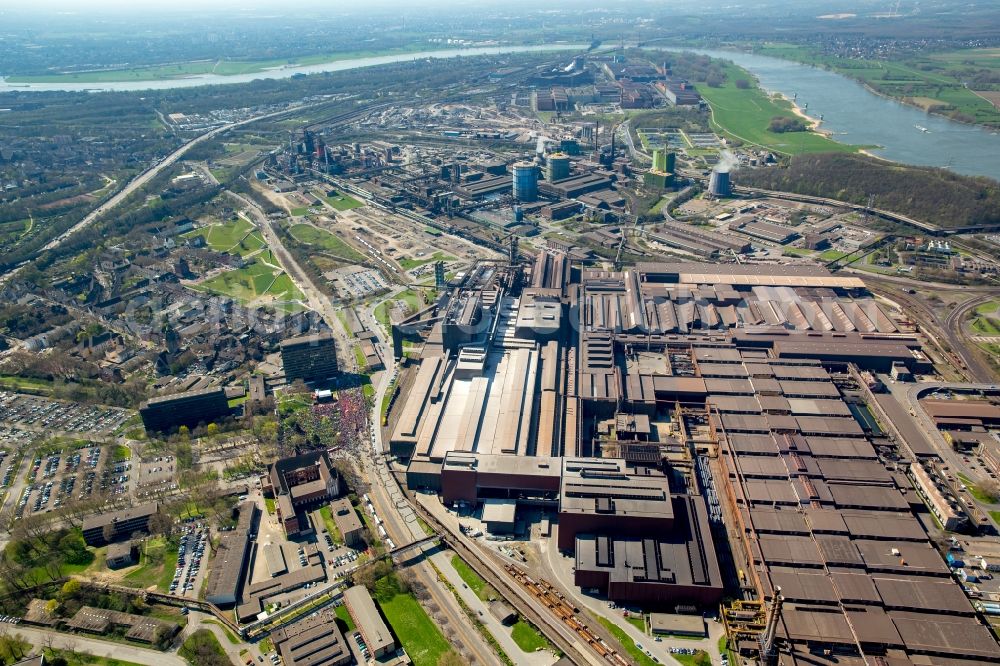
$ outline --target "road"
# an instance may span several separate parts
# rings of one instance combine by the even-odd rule
[[[390,537],[397,546],[426,537],[413,511],[392,475],[382,461],[366,450],[366,454],[360,455],[362,467],[371,485],[369,496]],[[419,559],[408,568],[427,589],[435,603],[459,637],[466,653],[470,654],[474,663],[486,665],[496,663],[497,657],[472,625],[451,594],[438,579],[437,574],[426,559]],[[428,551],[437,546],[427,546]]]
[[[966,306],[973,307],[989,299],[988,294],[975,297],[951,311],[945,321],[941,321],[937,314],[921,299],[907,293],[905,289],[895,281],[889,281],[869,274],[864,278],[871,286],[873,291],[882,293],[900,305],[902,310],[911,318],[919,323],[922,331],[948,361],[953,364],[956,371],[974,380],[989,382],[995,379],[993,373],[983,362],[975,351],[969,349],[966,343],[963,327],[965,319]]]
[[[954,308],[945,320],[944,325],[949,334],[958,344],[956,349],[966,362],[969,370],[974,379],[983,382],[990,382],[997,379],[996,375],[987,364],[983,362],[979,353],[968,345],[969,339],[965,326],[970,312],[975,308],[996,298],[996,290],[992,292],[973,297]]]
[[[335,308],[328,297],[317,288],[310,278],[284,246],[274,226],[275,221],[269,218],[255,202],[241,195],[227,191],[226,193],[244,206],[251,221],[262,232],[265,241],[293,282],[306,298],[306,305],[320,315],[334,333],[338,341],[337,348],[338,362],[340,369],[352,372],[358,372],[357,362],[353,352],[353,345],[337,316]]]
[[[10,634],[19,634],[34,645],[83,652],[100,657],[113,658],[150,666],[189,666],[187,662],[175,653],[161,652],[151,649],[138,647],[117,642],[106,641],[86,636],[62,633],[58,631],[26,626],[22,624],[10,628]]]

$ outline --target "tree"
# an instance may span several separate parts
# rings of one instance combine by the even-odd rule
[[[219,427],[215,422],[207,424],[206,433],[209,438],[214,438],[218,433]]]
[[[750,89],[750,82],[745,79],[739,79],[734,82],[737,89]]]
[[[978,482],[975,487],[978,493],[994,502],[1000,499],[1000,481],[993,479],[988,479]]]
[[[172,535],[175,522],[172,517],[163,512],[157,512],[150,517],[149,524],[149,531],[154,534],[160,534],[168,537]]]
[[[59,597],[64,601],[74,597],[80,591],[81,585],[79,581],[75,579],[70,579],[63,584],[60,590]]]

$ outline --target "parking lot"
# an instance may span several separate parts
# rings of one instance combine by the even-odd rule
[[[129,411],[119,408],[88,405],[58,401],[40,397],[0,391],[0,421],[14,426],[21,425],[45,430],[72,433],[110,433],[121,425],[130,415]]]
[[[363,298],[380,292],[388,288],[388,284],[381,272],[359,266],[353,266],[330,271],[323,276],[332,281],[337,289],[358,298]]]
[[[201,569],[201,561],[204,557],[208,534],[208,529],[199,523],[187,525],[183,528],[178,547],[178,558],[174,576],[169,588],[169,593],[196,597]]]
[[[111,461],[115,446],[97,444],[78,448],[69,447],[44,454],[35,454],[27,469],[27,483],[18,498],[14,517],[20,518],[27,514],[42,513],[59,508],[70,500],[86,500],[97,494],[126,495],[131,471],[131,463],[126,460]],[[0,461],[0,468],[8,485],[17,480],[15,476],[19,460],[12,458],[9,463],[4,456]]]
[[[163,494],[177,489],[175,461],[172,456],[160,456],[149,460],[139,462],[136,466],[136,489],[135,496],[139,498]]]

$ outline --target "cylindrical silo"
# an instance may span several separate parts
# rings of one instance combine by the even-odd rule
[[[513,195],[516,200],[528,202],[537,200],[538,196],[538,174],[536,165],[533,162],[523,161],[514,164],[512,169],[513,185]]]
[[[546,177],[549,182],[554,182],[568,178],[570,174],[570,159],[565,153],[554,153],[548,156]]]

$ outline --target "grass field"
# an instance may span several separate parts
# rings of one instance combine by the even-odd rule
[[[754,144],[776,152],[788,155],[818,152],[856,152],[858,147],[839,143],[813,131],[777,133],[768,130],[771,119],[777,116],[792,118],[796,117],[789,102],[783,99],[769,97],[766,92],[753,83],[754,79],[748,72],[731,63],[725,63],[726,82],[721,87],[699,86],[699,91],[712,108],[712,124],[717,131],[747,143]],[[741,79],[751,82],[750,88],[742,89],[736,87],[736,81]]]
[[[344,622],[347,627],[348,631],[353,631],[355,628],[355,624],[345,605],[340,605],[336,607],[336,614],[338,618]]]
[[[46,380],[31,378],[20,377],[11,375],[4,375],[0,377],[0,388],[7,388],[17,390],[23,390],[27,392],[45,395],[52,393],[52,382]]]
[[[177,79],[208,74],[227,76],[258,73],[275,68],[324,64],[346,60],[427,50],[427,44],[417,42],[401,48],[375,51],[360,50],[326,54],[320,54],[293,59],[252,60],[246,61],[218,60],[205,60],[150,66],[71,73],[67,72],[47,74],[10,76],[7,80],[11,83],[99,83]],[[435,47],[436,51],[444,47]]]
[[[113,658],[97,656],[80,652],[67,650],[49,648],[45,648],[43,652],[48,663],[56,658],[61,658],[66,661],[67,666],[141,666],[137,663]]]
[[[389,313],[393,305],[397,301],[404,301],[412,313],[420,309],[424,304],[421,294],[413,290],[406,290],[392,298],[382,302],[376,308],[374,312],[377,321],[388,327],[390,323]]]
[[[146,541],[140,555],[140,563],[137,568],[127,574],[124,580],[125,584],[145,589],[154,586],[161,592],[167,592],[175,571],[178,557],[176,544],[167,542],[164,538],[151,538]]]
[[[327,530],[334,542],[338,544],[342,543],[342,538],[337,527],[332,515],[332,511],[329,505],[325,505],[320,508],[320,513]]]
[[[339,192],[331,196],[323,195],[322,198],[325,201],[337,211],[343,211],[361,207],[365,204],[344,193]]]
[[[485,580],[469,567],[458,555],[454,555],[451,559],[451,563],[459,575],[469,588],[482,600],[488,600],[499,596],[494,588],[488,584]]]
[[[977,334],[987,336],[1000,335],[1000,302],[996,301],[990,301],[975,308],[972,313],[973,317],[971,327]]]
[[[374,595],[383,613],[411,659],[416,666],[436,666],[443,655],[449,652],[451,648],[439,629],[412,595],[400,593],[395,577],[390,575],[378,582]]]
[[[628,656],[639,666],[655,666],[656,662],[637,647],[635,643],[623,629],[613,622],[603,617],[597,618],[603,626],[615,637],[622,646]]]
[[[328,251],[335,255],[351,262],[358,263],[365,261],[365,256],[358,252],[338,237],[331,233],[308,224],[301,223],[290,226],[288,230],[294,239],[304,244],[316,246]]]
[[[182,236],[186,238],[204,236],[207,246],[216,251],[246,256],[263,248],[265,244],[259,232],[246,220],[241,217],[236,220],[222,224],[214,224],[191,231]]]
[[[959,473],[958,476],[970,495],[978,501],[985,504],[991,504],[993,503],[998,499],[983,492],[976,483],[964,474]]]
[[[233,270],[222,273],[200,283],[195,288],[199,290],[229,296],[242,303],[248,304],[261,299],[280,301],[298,301],[304,298],[286,273],[265,264],[266,258],[262,255],[243,268]]]
[[[397,261],[404,270],[410,270],[429,263],[437,261],[453,261],[454,257],[449,256],[441,252],[435,252],[432,256],[420,258],[404,258]]]
[[[527,653],[533,652],[539,649],[551,649],[552,645],[549,642],[535,627],[519,618],[512,627],[512,638],[521,650]]]

